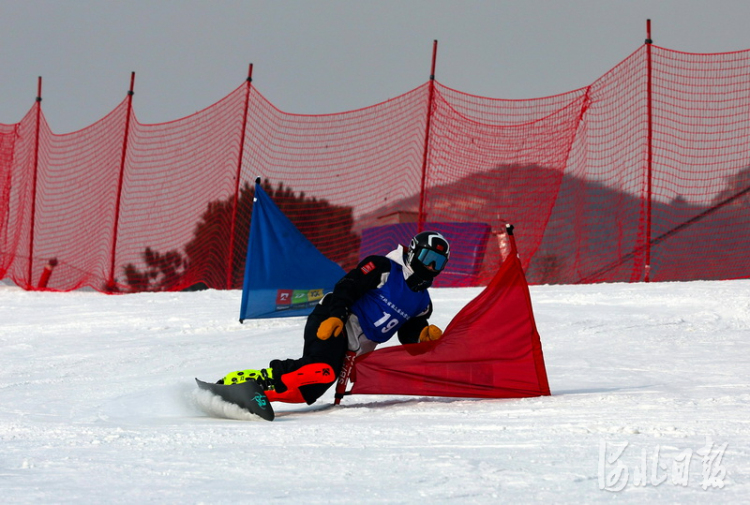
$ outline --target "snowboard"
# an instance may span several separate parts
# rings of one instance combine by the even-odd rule
[[[200,388],[209,391],[218,396],[225,401],[234,404],[247,411],[258,416],[267,421],[273,421],[275,416],[273,408],[261,387],[254,381],[248,381],[237,384],[227,384],[229,385],[210,383],[204,382],[196,378],[195,380]]]

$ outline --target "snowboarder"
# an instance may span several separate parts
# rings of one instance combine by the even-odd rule
[[[254,379],[264,390],[270,401],[312,404],[335,382],[341,370],[347,350],[362,354],[372,351],[380,343],[386,342],[397,332],[400,343],[407,344],[438,340],[442,335],[442,329],[427,322],[432,312],[432,303],[427,289],[439,273],[444,270],[450,255],[450,244],[439,232],[428,231],[417,234],[411,241],[407,252],[400,246],[385,256],[369,256],[337,282],[333,290],[325,296],[308,317],[305,328],[303,354],[299,359],[272,360],[267,368],[259,370],[246,370],[230,373],[217,383],[224,384],[240,383]]]

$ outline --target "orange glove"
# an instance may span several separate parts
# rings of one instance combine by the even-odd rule
[[[434,325],[429,325],[422,329],[419,339],[420,342],[424,342],[435,341],[441,338],[443,333],[441,329]]]
[[[317,337],[322,340],[326,340],[332,336],[337,337],[342,333],[344,325],[343,321],[337,317],[330,317],[322,322],[319,327],[317,331]]]

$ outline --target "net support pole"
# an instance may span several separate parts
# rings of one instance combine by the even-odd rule
[[[42,290],[47,289],[49,281],[54,269],[58,264],[57,258],[51,258],[48,262],[44,268],[41,275],[38,283],[37,288]]]
[[[42,84],[42,77],[38,76],[38,81],[36,101],[36,110],[35,141],[34,152],[32,189],[31,202],[30,228],[29,245],[29,254],[26,284],[30,290],[33,284],[32,277],[33,273],[34,253],[35,225],[37,185],[38,177],[40,132],[41,120]]]
[[[431,120],[433,109],[433,105],[435,82],[436,56],[438,40],[434,40],[433,45],[431,69],[429,85],[428,101],[424,144],[422,166],[420,196],[418,214],[418,232],[422,232],[425,221],[426,177],[428,160],[428,156],[430,140]]]
[[[652,214],[653,146],[653,113],[652,106],[653,102],[652,91],[652,57],[651,20],[647,18],[647,37],[645,41],[646,47],[647,83],[646,89],[647,97],[647,152],[646,169],[647,173],[646,204],[647,208],[646,215],[645,259],[644,270],[644,282],[650,282],[651,256]]]
[[[115,291],[115,267],[118,237],[122,190],[124,181],[124,173],[125,169],[132,111],[132,101],[134,93],[134,86],[135,72],[131,72],[130,87],[128,92],[127,101],[128,99],[124,131],[117,191],[116,197],[112,248],[110,258],[110,267],[109,276],[107,282],[107,291]]]
[[[237,220],[240,185],[243,155],[246,135],[247,119],[249,108],[249,99],[252,83],[253,64],[250,62],[246,82],[246,88],[243,117],[242,122],[236,175],[235,180],[235,187],[229,238],[229,242],[226,271],[226,289],[232,289],[233,285],[233,270],[236,226]]]

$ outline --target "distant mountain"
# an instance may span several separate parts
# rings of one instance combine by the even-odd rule
[[[496,231],[503,230],[506,222],[514,224],[520,254],[530,283],[629,282],[643,280],[645,274],[647,219],[647,204],[640,197],[610,188],[598,182],[586,180],[538,165],[508,165],[469,175],[453,181],[428,188],[425,201],[425,220],[435,222],[486,222]],[[727,182],[727,187],[706,206],[690,204],[680,197],[669,203],[652,201],[650,280],[655,281],[742,278],[750,276],[750,268],[746,259],[750,257],[750,192],[741,193],[750,183],[750,170],[746,169]],[[412,195],[359,217],[354,224],[354,231],[399,221],[416,221],[419,209],[419,195]],[[490,237],[479,283],[484,284],[490,280],[500,261],[500,242],[494,237]]]

